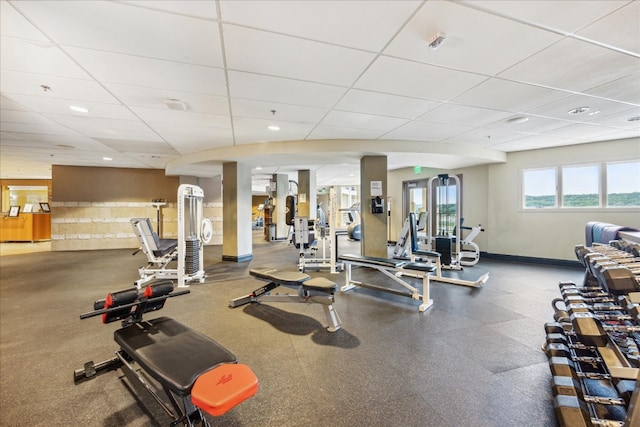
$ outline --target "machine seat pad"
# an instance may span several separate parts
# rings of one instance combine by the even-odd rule
[[[339,256],[340,261],[353,262],[357,262],[365,264],[369,264],[373,267],[376,266],[388,268],[399,268],[403,266],[407,261],[384,258],[366,256],[351,254],[344,254]]]
[[[159,257],[164,255],[170,253],[176,249],[178,243],[176,239],[158,239],[156,243],[159,249],[153,251],[154,256]]]
[[[237,360],[234,354],[212,339],[168,317],[162,317],[129,325],[114,332],[114,339],[121,349],[165,387],[182,396],[189,395],[196,379],[203,373],[223,363],[235,363]]]
[[[191,397],[193,404],[210,414],[214,416],[218,416],[222,415],[238,404],[256,394],[258,390],[258,379],[249,366],[242,364],[223,364],[208,371],[198,377],[193,387]]]
[[[310,276],[304,273],[291,271],[280,271],[270,268],[258,268],[250,270],[250,275],[262,280],[273,282],[283,286],[298,286],[310,279]]]
[[[424,263],[416,262],[411,262],[413,263],[408,263],[402,266],[403,269],[408,270],[419,271],[429,273],[434,272],[437,268],[433,265]]]
[[[424,250],[419,249],[412,252],[413,255],[430,257],[434,258],[438,258],[442,255],[438,252],[434,251]]]
[[[316,277],[318,278],[313,278],[309,280],[302,283],[302,287],[307,290],[315,290],[329,292],[333,292],[337,291],[338,285],[334,282],[328,279],[320,277]]]

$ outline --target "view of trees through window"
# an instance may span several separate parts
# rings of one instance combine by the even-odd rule
[[[523,205],[525,209],[566,208],[591,208],[640,207],[640,160],[630,162],[608,163],[601,165],[564,166],[540,169],[523,170]]]

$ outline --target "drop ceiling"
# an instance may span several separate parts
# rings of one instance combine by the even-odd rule
[[[361,155],[387,155],[390,169],[415,166],[453,168],[504,161],[508,152],[636,137],[640,136],[640,106],[640,2],[627,0],[547,1],[451,1],[439,0],[417,1],[4,1],[0,1],[0,175],[4,178],[51,178],[51,165],[67,165],[165,169],[168,174],[211,176],[220,173],[223,161],[239,161],[251,165],[256,176],[307,169],[317,170],[318,185],[357,183]],[[445,41],[434,51],[427,42],[440,32]],[[576,115],[568,112],[579,107],[590,108]],[[72,111],[69,106],[81,107],[88,112]]]

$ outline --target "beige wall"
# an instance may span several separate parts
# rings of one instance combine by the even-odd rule
[[[128,248],[138,248],[139,243],[133,232],[129,220],[135,217],[149,217],[157,231],[157,210],[151,204],[151,199],[165,199],[168,203],[162,210],[163,238],[177,238],[177,192],[180,181],[180,177],[166,177],[163,170],[59,166],[53,165],[52,170],[52,201],[51,230],[53,251]],[[214,237],[210,244],[220,244],[222,239],[222,202],[205,198],[203,215],[212,221],[214,228]],[[204,187],[205,195],[216,192]],[[204,180],[208,188],[213,184],[208,180]]]
[[[530,212],[521,209],[521,170],[530,168],[600,162],[610,162],[640,159],[640,138],[624,140],[611,141],[510,153],[505,163],[480,166],[449,171],[423,168],[423,174],[417,175],[409,168],[389,172],[389,193],[393,198],[391,238],[396,240],[402,226],[402,181],[430,177],[438,173],[454,173],[463,175],[463,216],[467,225],[482,224],[486,231],[474,239],[482,251],[496,254],[568,260],[575,261],[573,246],[585,242],[584,227],[588,221],[600,221],[640,228],[640,209],[559,209]]]
[[[610,141],[555,148],[510,153],[505,164],[490,165],[487,184],[489,213],[487,227],[489,238],[488,245],[485,250],[492,253],[520,255],[545,258],[575,260],[573,245],[585,243],[584,225],[590,221],[600,221],[629,226],[640,227],[640,209],[562,209],[538,211],[522,211],[521,206],[521,174],[523,169],[551,166],[621,161],[635,159],[640,159],[640,138]]]

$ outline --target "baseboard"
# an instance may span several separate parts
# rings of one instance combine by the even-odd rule
[[[542,265],[559,266],[583,269],[584,268],[579,261],[543,258],[523,256],[514,255],[498,254],[484,252],[480,251],[480,259],[489,259],[512,262],[527,263]]]
[[[242,262],[249,261],[253,259],[253,255],[252,254],[248,254],[246,255],[238,256],[222,255],[222,260],[225,261],[238,262]]]

